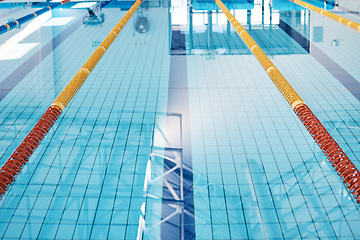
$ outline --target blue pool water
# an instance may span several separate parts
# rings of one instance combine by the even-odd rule
[[[241,40],[224,15],[211,1],[144,2],[121,32],[30,159],[0,202],[0,239],[356,239],[360,238],[360,208],[320,149],[260,65]],[[269,57],[314,113],[356,166],[360,170],[360,46],[360,34],[334,21],[284,0],[223,1]],[[104,14],[105,22],[89,21],[87,9],[74,3],[48,12],[27,23],[0,36],[0,164],[3,165],[53,101],[125,13],[131,2],[115,2],[92,6],[96,15]],[[38,10],[35,5],[28,7],[8,3],[0,1],[0,18],[1,24]],[[339,7],[327,6],[334,13],[360,23],[360,2],[339,0]],[[139,19],[147,19],[148,28],[143,24],[144,33],[139,32]]]

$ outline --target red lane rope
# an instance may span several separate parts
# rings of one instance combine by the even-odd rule
[[[61,114],[62,111],[60,107],[54,106],[50,106],[40,119],[38,122],[10,157],[0,170],[0,199],[15,179],[15,178],[20,172],[23,167],[27,162],[32,154],[39,145],[56,121]]]
[[[61,114],[63,109],[65,108],[75,95],[94,68],[120,32],[143,1],[141,0],[137,0],[117,24],[91,56],[73,78],[43,115],[38,122],[6,162],[0,170],[0,200],[8,189],[8,188],[14,181],[16,177],[27,162],[32,154],[44,138]],[[62,4],[70,0],[66,0],[61,2]]]
[[[358,203],[360,203],[360,175],[359,171],[332,137],[331,136],[309,108],[304,103],[294,109],[294,111],[313,138],[325,155],[338,174]]]

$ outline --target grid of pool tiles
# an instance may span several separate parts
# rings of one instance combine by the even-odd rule
[[[145,217],[144,239],[159,239],[160,229],[157,224],[161,219],[161,200],[144,195],[144,180],[155,125],[164,125],[164,114],[166,110],[169,74],[168,37],[168,9],[149,9],[150,31],[144,35],[134,34],[132,21],[124,29],[50,133],[30,160],[0,204],[0,236],[5,239],[19,238],[98,239],[135,239],[140,226],[139,217]],[[217,56],[212,60],[207,60],[206,56],[187,56],[194,186],[196,239],[319,239],[355,239],[359,237],[360,207],[354,201],[330,165],[253,56]],[[102,40],[119,19],[118,10],[105,10],[107,19],[102,28],[79,28],[43,61],[1,102],[1,138],[2,164],[18,145],[54,98],[95,49],[90,47],[93,41]],[[268,45],[269,50],[287,39],[287,48],[298,55],[275,55],[272,60],[307,103],[355,164],[359,167],[360,103],[341,84],[287,35],[280,31],[274,33],[280,36],[274,46]],[[358,77],[356,61],[356,41],[360,39],[349,30],[311,15],[315,23],[325,27],[324,44],[316,44],[354,77]],[[334,26],[347,42],[337,50],[326,44],[336,36]],[[55,29],[51,36],[48,31],[44,42],[35,35],[30,35],[27,42],[39,41],[42,46],[67,26]],[[152,185],[147,193],[161,197],[162,185]],[[153,161],[153,175],[161,173],[161,159]],[[254,37],[262,38],[269,30],[259,30]],[[283,16],[282,20],[296,28],[292,21]],[[244,53],[243,44],[238,44],[239,51]],[[146,208],[145,215],[141,208],[145,202]]]
[[[240,238],[261,239],[319,238],[335,239],[339,237],[351,239],[360,235],[357,226],[360,220],[359,207],[351,198],[343,185],[323,155],[270,80],[265,75],[254,57],[218,56],[212,61],[206,61],[203,57],[191,56],[188,60],[192,126],[194,178],[195,211],[198,239],[236,239]],[[274,60],[283,59],[289,61],[288,57],[275,56]],[[227,78],[224,82],[220,77],[227,72]],[[356,161],[358,158],[350,152],[349,156]],[[250,68],[258,70],[250,72],[243,70]],[[353,147],[359,144],[354,142]]]
[[[325,24],[327,27],[323,29],[320,39],[324,39],[321,41],[315,41],[316,38],[313,34],[310,40],[311,40],[313,44],[324,52],[332,59],[350,74],[356,78],[360,75],[360,70],[357,65],[358,64],[353,64],[354,58],[355,60],[360,53],[360,48],[357,47],[358,41],[358,32],[352,30],[343,26],[332,20],[324,17],[316,13],[310,12],[311,21],[310,28],[312,29],[315,27],[321,27]],[[286,16],[286,14],[282,14],[282,20],[286,22],[295,29],[299,29],[296,23]],[[344,17],[348,19],[350,14],[339,14]],[[358,15],[356,19],[353,20],[359,22],[360,17]]]
[[[166,110],[169,73],[167,24],[161,20],[167,18],[168,9],[152,9],[147,12],[154,25],[148,35],[133,34],[133,21],[129,22],[67,109],[35,153],[1,203],[0,234],[4,240],[9,238],[72,239],[106,239],[136,239],[141,206],[146,200],[143,189],[145,171],[151,148],[153,130],[157,113]],[[8,127],[9,131],[4,137],[9,147],[2,145],[4,152],[2,164],[51,102],[95,48],[91,46],[92,40],[102,40],[120,18],[118,9],[105,11],[108,23],[101,28],[81,28],[76,31],[21,82],[1,103],[4,108],[3,115],[3,126]],[[32,92],[34,81],[41,86]],[[82,40],[85,33],[88,39]],[[56,82],[46,81],[42,79],[49,79]]]
[[[360,208],[351,198],[344,186],[310,136],[272,84],[254,57],[236,56],[216,56],[212,62],[202,57],[192,55],[188,60],[189,95],[191,104],[192,148],[193,152],[195,211],[198,239],[239,239],[243,238],[256,239],[290,239],[295,238],[312,239],[316,238],[331,239],[355,239],[360,236],[358,225],[360,221]],[[307,54],[292,56],[274,56],[272,60],[304,99],[357,166],[360,166],[359,141],[359,101],[353,96],[319,63]],[[358,67],[353,56],[359,49],[355,43],[360,38],[351,30],[345,28],[339,31],[346,40],[340,49],[333,49],[330,43],[339,32],[333,31],[333,23],[324,23],[315,16],[311,24],[324,26],[324,41],[317,44],[339,64],[351,73]],[[292,19],[286,19],[287,14],[283,14],[282,20],[290,23]],[[291,25],[295,29],[299,28],[293,21]],[[339,59],[342,54],[347,61]],[[352,48],[355,52],[348,55]],[[347,48],[343,53],[342,48]]]

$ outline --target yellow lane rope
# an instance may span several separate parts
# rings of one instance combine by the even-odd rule
[[[360,24],[352,21],[348,19],[341,17],[335,14],[320,8],[312,5],[303,1],[299,0],[290,0],[293,2],[303,7],[313,11],[317,12],[322,15],[332,19],[354,30],[360,32]]]
[[[1,168],[0,171],[0,200],[6,192],[11,184],[14,182],[16,177],[20,172],[24,165],[28,162],[30,157],[53,126],[61,114],[63,109],[66,107],[94,68],[121,30],[136,10],[141,4],[142,0],[137,0],[131,8],[112,30],[100,45],[73,78],[52,104],[45,112],[37,123]]]
[[[349,191],[355,198],[358,204],[360,201],[360,172],[346,155],[345,153],[313,113],[278,70],[257,44],[238,21],[234,17],[221,1],[222,0],[214,0],[226,16],[237,32],[265,70],[274,83],[283,95],[287,101],[320,148],[331,164],[335,169]]]
[[[81,68],[75,75],[69,83],[52,104],[52,106],[58,106],[63,110],[69,103],[79,89],[102,57],[106,51],[110,46],[120,32],[133,14],[141,4],[142,0],[137,0],[134,4],[123,17],[116,25],[90,57]]]
[[[277,87],[283,95],[291,107],[294,108],[299,105],[304,103],[300,97],[291,86],[271,61],[257,44],[244,28],[235,18],[220,0],[215,0],[215,1],[226,16],[244,42],[254,55]]]

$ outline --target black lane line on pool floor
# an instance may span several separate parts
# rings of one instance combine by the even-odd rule
[[[169,189],[163,184],[162,215],[162,220],[174,212],[174,208],[169,205],[174,205],[183,206],[183,223],[180,213],[161,224],[161,239],[182,239],[181,236],[183,233],[183,240],[195,239],[194,201],[193,190],[193,177],[192,166],[191,143],[189,97],[188,88],[187,67],[185,51],[185,35],[178,30],[172,30],[171,52],[170,61],[170,71],[168,97],[168,105],[167,109],[168,113],[180,113],[182,121],[182,163],[190,169],[190,170],[183,169],[183,178],[184,200],[183,202],[171,199],[171,194]],[[174,174],[165,176],[167,180],[177,192],[179,192],[179,188],[178,184],[173,184],[179,181],[179,177],[174,171]],[[164,172],[175,166],[168,162],[164,163]]]
[[[71,25],[55,37],[48,43],[41,48],[35,53],[27,60],[17,68],[7,77],[0,83],[0,102],[4,98],[37,66],[52,52],[78,28],[83,25],[81,19],[78,19]]]
[[[299,44],[326,69],[330,73],[360,102],[360,82],[357,80],[350,74],[321,50],[317,47],[308,39],[304,37],[293,28],[289,25],[280,19],[280,28],[296,41]]]

